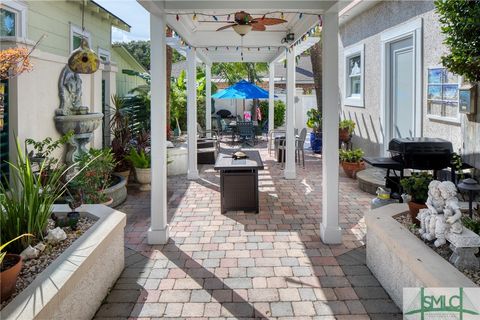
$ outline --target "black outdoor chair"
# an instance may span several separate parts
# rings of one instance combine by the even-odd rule
[[[256,137],[255,132],[255,128],[252,121],[237,121],[236,126],[237,124],[237,133],[241,141],[250,145],[253,146],[255,145],[255,139]]]
[[[234,128],[230,127],[223,118],[217,117],[216,119],[217,123],[218,133],[220,137],[223,137],[225,135],[231,135],[232,137],[232,141],[234,140],[235,132]]]

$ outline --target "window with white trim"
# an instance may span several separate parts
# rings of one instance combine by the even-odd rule
[[[90,33],[85,30],[72,24],[70,24],[70,51],[72,51],[80,47],[81,41],[82,38],[86,38],[90,47],[91,47],[91,37]]]
[[[98,55],[102,63],[106,64],[110,63],[111,58],[111,54],[110,51],[107,50],[99,47],[98,50]]]
[[[26,38],[26,14],[27,8],[24,4],[14,1],[3,1],[0,5],[0,37],[11,37]]]
[[[344,105],[351,106],[364,107],[364,45],[362,44],[345,49],[344,54],[344,68],[345,72],[344,85]]]
[[[446,121],[459,122],[459,76],[452,73],[443,67],[435,67],[433,68],[428,68],[427,97],[427,116],[432,119],[444,120]]]

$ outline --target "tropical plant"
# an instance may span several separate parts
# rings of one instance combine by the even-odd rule
[[[112,114],[110,122],[110,127],[113,138],[111,143],[112,149],[116,163],[115,171],[119,172],[126,171],[130,168],[130,163],[124,158],[128,155],[129,145],[131,138],[131,133],[129,127],[129,122],[130,116],[128,109],[124,108],[125,102],[124,98],[114,94],[111,98],[112,104],[111,110]]]
[[[150,168],[151,168],[151,157],[149,153],[147,153],[143,150],[137,151],[136,149],[132,148],[129,155],[127,156],[129,160],[135,168],[145,169]]]
[[[310,128],[316,133],[320,133],[322,130],[322,113],[317,109],[313,108],[308,111],[307,112],[308,119],[306,125]]]
[[[467,81],[474,82],[480,82],[480,3],[477,1],[463,0],[438,0],[434,2],[439,16],[439,20],[442,24],[441,29],[445,37],[444,42],[451,52],[441,57],[442,64],[452,72],[464,76]]]
[[[339,129],[342,130],[347,130],[349,135],[351,135],[354,131],[356,125],[354,121],[349,119],[344,119],[339,122]]]
[[[2,195],[2,203],[0,206],[0,235],[1,239],[14,239],[19,235],[27,233],[32,234],[37,238],[42,239],[47,228],[49,218],[52,212],[52,206],[64,193],[66,189],[66,185],[70,180],[63,184],[62,180],[66,174],[73,166],[66,168],[63,167],[53,168],[45,178],[44,180],[40,179],[45,169],[45,163],[41,164],[38,176],[33,172],[30,160],[24,154],[17,138],[16,144],[17,154],[17,158],[15,163],[9,163],[11,174],[11,179],[5,179],[3,184],[0,184],[0,193]],[[11,244],[13,251],[17,253],[22,251],[30,242],[29,238],[25,238],[18,242]]]
[[[411,176],[401,179],[400,183],[404,191],[412,197],[412,201],[416,203],[423,204],[425,203],[428,197],[428,187],[429,183],[433,180],[433,176],[426,172],[414,172]]]
[[[348,150],[340,149],[339,152],[339,158],[341,162],[356,163],[360,163],[364,155],[363,149],[357,148],[352,150]]]
[[[285,104],[283,101],[279,100],[275,100],[274,105],[274,127],[276,128],[282,126],[284,123],[286,108]],[[269,115],[269,105],[268,101],[264,100],[259,102],[259,106],[261,111],[262,117],[263,123],[262,121],[262,126],[268,121]]]
[[[224,79],[231,85],[232,85],[243,79],[247,79],[250,83],[257,83],[262,82],[262,78],[264,74],[268,71],[268,63],[255,63],[249,62],[245,63],[239,62],[234,62],[232,63],[217,63],[212,66],[212,74],[217,75]]]
[[[79,195],[83,203],[90,204],[96,204],[106,202],[108,199],[103,191],[110,186],[112,179],[112,174],[116,164],[114,157],[114,155],[110,149],[97,149],[91,148],[88,153],[82,154],[78,160],[78,166],[84,169],[69,183],[69,192],[75,195]]]
[[[4,248],[10,244],[11,243],[24,237],[30,236],[34,236],[31,234],[23,234],[11,240],[4,244],[1,244],[0,247],[0,265],[1,267],[4,258],[6,254],[6,252],[3,252]]]
[[[46,170],[49,170],[58,163],[58,158],[54,157],[51,157],[52,153],[60,147],[66,144],[73,136],[74,132],[71,131],[54,141],[50,136],[40,141],[29,138],[25,140],[26,146],[32,146],[33,150],[30,151],[28,155],[31,161],[34,158],[41,159],[45,162],[45,166]]]

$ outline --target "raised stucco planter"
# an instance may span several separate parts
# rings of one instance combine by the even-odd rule
[[[397,305],[402,309],[403,293],[403,288],[408,287],[477,287],[474,283],[458,270],[419,239],[401,224],[392,217],[408,211],[408,206],[404,204],[392,204],[371,211],[366,214],[367,236],[367,265]]]
[[[125,201],[127,197],[127,190],[126,186],[127,180],[123,177],[122,176],[117,174],[112,174],[120,180],[114,185],[104,190],[106,196],[112,198],[113,200],[111,207],[115,207],[119,205]]]
[[[126,224],[126,218],[125,214],[103,205],[85,205],[79,208],[82,215],[89,215],[98,218],[97,222],[78,239],[49,266],[24,290],[7,305],[0,313],[0,319],[74,319],[79,320],[92,318],[110,289],[114,284],[124,268],[124,228]],[[56,205],[53,211],[60,214],[70,211],[67,205]]]

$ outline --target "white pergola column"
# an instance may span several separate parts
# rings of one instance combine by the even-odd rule
[[[207,64],[205,64],[205,72],[206,84],[205,88],[206,92],[205,96],[206,112],[205,117],[206,115],[206,130],[210,130],[212,129],[211,116],[212,111],[211,98],[211,65]],[[211,136],[210,131],[206,136],[210,138]]]
[[[268,121],[268,132],[270,132],[275,129],[274,128],[274,83],[275,67],[275,63],[273,62],[269,64],[269,101],[268,114],[269,112]]]
[[[167,107],[166,103],[166,40],[165,35],[166,19],[165,15],[158,16],[150,13],[151,55],[151,87],[156,89],[151,91],[151,111],[150,111],[151,123],[151,225],[148,232],[148,244],[166,244],[169,238],[169,228],[167,218],[167,163],[166,132]]]
[[[322,92],[323,108],[323,123],[322,168],[322,221],[320,227],[320,233],[322,241],[327,244],[337,244],[342,243],[342,236],[339,224],[339,154],[338,150],[339,142],[339,132],[338,128],[339,120],[339,99],[338,76],[338,12],[329,12],[323,15],[322,42],[322,65],[323,71],[322,76],[323,94]]]
[[[296,179],[295,154],[295,135],[294,131],[295,117],[295,70],[296,66],[295,55],[295,47],[292,46],[286,53],[287,59],[287,78],[286,87],[287,89],[286,102],[287,100],[286,109],[286,160],[284,174],[285,179]]]
[[[187,178],[190,180],[196,180],[199,176],[197,166],[197,117],[196,76],[196,48],[190,48],[187,52],[187,121],[188,143],[188,165]]]

